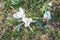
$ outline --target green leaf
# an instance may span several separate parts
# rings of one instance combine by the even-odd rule
[[[15,30],[18,31],[20,31],[20,25],[21,24],[17,25]]]
[[[34,22],[40,26],[42,26],[42,23],[38,20],[37,20]]]
[[[37,20],[34,22],[38,25],[40,26],[38,27],[42,27],[44,31],[46,29],[43,25],[39,20]]]

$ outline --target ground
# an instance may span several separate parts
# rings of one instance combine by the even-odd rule
[[[55,1],[57,0],[53,0],[53,2],[54,2],[52,7],[46,5],[50,2],[52,1],[50,0],[0,0],[0,40],[60,40],[60,0]],[[19,24],[24,23],[20,20],[22,19],[17,19],[13,18],[13,16],[14,12],[18,11],[19,7],[22,7],[25,11],[25,12],[26,17],[30,18],[29,17],[33,19],[35,22],[32,22],[30,25],[30,26],[33,30],[35,32],[33,32],[28,28],[30,27],[25,27],[24,24],[22,25]],[[45,12],[49,10],[51,10],[51,13],[52,19],[48,21],[43,21],[43,19],[42,19]],[[20,28],[18,32],[16,27],[19,27],[17,26],[20,26]],[[45,26],[47,27],[44,27]]]

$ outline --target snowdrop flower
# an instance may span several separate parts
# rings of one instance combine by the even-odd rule
[[[24,12],[22,8],[19,8],[19,11],[13,14],[13,17],[16,18],[21,18],[25,17],[25,16]]]
[[[44,14],[44,18],[48,20],[51,20],[51,16],[50,11],[48,11]]]
[[[32,21],[32,18],[22,18],[22,20],[25,24],[25,27],[29,26]]]
[[[51,2],[46,5],[52,6],[52,0]]]

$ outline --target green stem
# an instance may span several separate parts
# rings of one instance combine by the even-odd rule
[[[29,25],[29,29],[33,32],[34,32],[30,26]]]

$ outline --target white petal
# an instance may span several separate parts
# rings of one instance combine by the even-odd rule
[[[52,2],[51,2],[46,5],[52,6]]]
[[[18,12],[16,13],[19,18],[20,18],[20,12]]]
[[[15,18],[20,18],[16,15],[18,14],[13,14],[14,19]]]
[[[30,22],[32,22],[32,18],[29,18]]]
[[[25,14],[22,14],[21,12],[17,12],[13,15],[15,19],[16,18],[21,18],[25,17]]]
[[[47,20],[51,20],[51,16],[50,11],[48,11],[44,14],[44,18],[47,18]]]
[[[20,6],[19,11],[20,12],[24,14],[24,11]]]
[[[27,27],[31,24],[29,23],[30,24],[26,24],[23,26]]]
[[[23,17],[22,20],[24,22],[28,19],[25,17]]]
[[[32,22],[32,18],[28,18],[24,17],[23,19],[22,17],[22,21],[26,22],[24,21],[28,20],[30,22]]]

